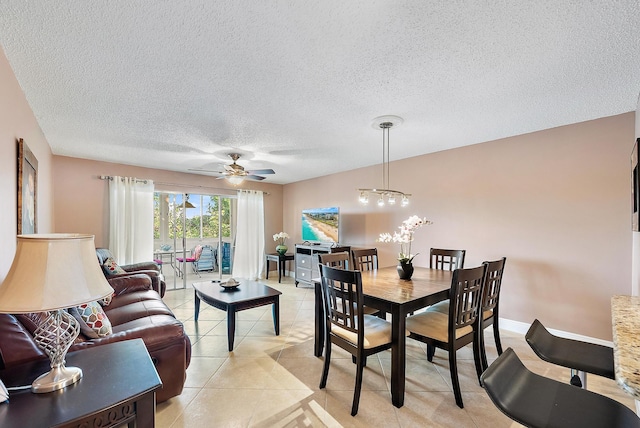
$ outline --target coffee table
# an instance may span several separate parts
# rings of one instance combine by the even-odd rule
[[[279,296],[283,293],[257,281],[252,281],[244,279],[238,279],[240,285],[234,289],[225,289],[221,287],[219,281],[197,282],[193,284],[195,297],[195,311],[194,318],[196,322],[198,321],[200,305],[201,300],[210,305],[216,308],[227,312],[227,323],[228,345],[229,352],[233,350],[235,332],[236,312],[261,306],[273,304],[272,312],[275,332],[276,336],[279,335]]]

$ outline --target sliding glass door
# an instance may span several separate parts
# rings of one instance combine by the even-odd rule
[[[215,279],[220,279],[231,274],[233,261],[233,246],[235,239],[235,226],[236,198],[222,195],[188,194],[165,192],[156,192],[154,196],[154,246],[156,259],[162,260],[167,289],[185,288],[194,282]]]

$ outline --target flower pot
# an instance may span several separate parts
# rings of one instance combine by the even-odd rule
[[[400,279],[409,280],[413,274],[414,270],[413,264],[410,262],[403,262],[401,260],[397,267],[397,271]]]
[[[276,247],[276,251],[281,255],[287,254],[286,253],[289,248],[285,245],[277,245]]]

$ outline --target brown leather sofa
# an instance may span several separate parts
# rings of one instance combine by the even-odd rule
[[[153,261],[124,265],[118,265],[127,273],[115,275],[108,275],[107,279],[119,277],[129,276],[132,274],[145,273],[152,279],[152,288],[159,293],[162,298],[164,296],[166,289],[166,285],[159,266]],[[105,262],[108,258],[113,258],[113,256],[109,249],[103,248],[96,248],[96,253],[100,266],[103,266]]]
[[[74,351],[119,341],[137,338],[143,339],[164,386],[156,392],[156,401],[161,402],[181,394],[186,377],[186,370],[190,362],[191,354],[191,343],[181,323],[164,303],[158,293],[152,289],[151,280],[147,274],[135,274],[109,278],[109,281],[115,292],[112,302],[103,308],[112,326],[113,334],[97,339],[90,339],[81,333],[69,351]],[[33,360],[47,358],[34,341],[33,336],[37,320],[44,314],[0,314],[0,368],[10,368],[15,365]]]

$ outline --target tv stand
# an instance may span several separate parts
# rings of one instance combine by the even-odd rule
[[[320,277],[318,266],[319,260],[318,254],[326,254],[331,252],[331,247],[335,244],[327,243],[310,243],[308,244],[295,244],[295,284],[297,287],[299,283],[304,284],[309,287],[313,287],[312,279]]]

